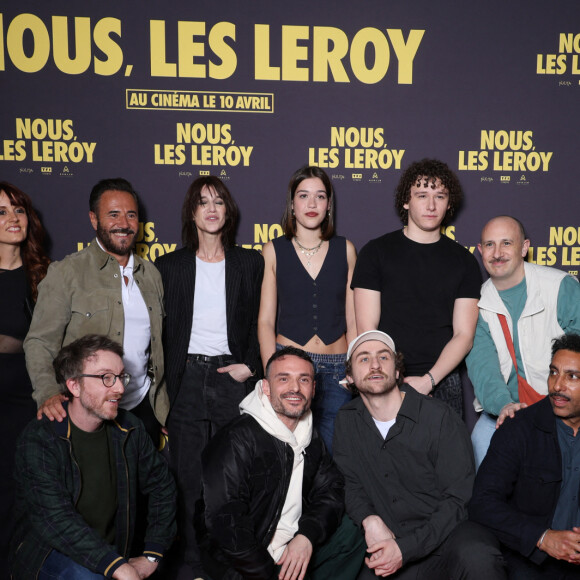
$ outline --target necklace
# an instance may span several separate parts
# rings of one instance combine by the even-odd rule
[[[306,267],[311,268],[311,259],[320,249],[324,240],[321,239],[319,243],[315,246],[311,248],[307,248],[302,245],[299,241],[295,235],[294,239],[296,243],[300,249],[301,253],[305,256],[307,260]]]

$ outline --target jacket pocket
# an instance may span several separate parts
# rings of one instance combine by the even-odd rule
[[[104,295],[74,296],[71,305],[71,318],[67,332],[75,338],[92,333],[110,335],[112,314],[109,297]],[[122,323],[120,327],[122,330]]]
[[[553,508],[552,499],[556,497],[560,488],[562,480],[561,474],[549,469],[530,465],[523,465],[514,492],[514,497],[518,499],[518,503],[522,503],[518,507],[522,512],[531,515],[544,515],[551,512]]]

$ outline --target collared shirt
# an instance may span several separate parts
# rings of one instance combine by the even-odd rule
[[[123,360],[125,371],[131,375],[131,380],[124,393],[120,406],[128,411],[135,408],[145,397],[149,389],[151,380],[147,373],[151,336],[150,320],[146,305],[138,286],[133,277],[134,263],[134,256],[131,252],[127,265],[124,267],[119,264],[122,281],[122,295],[124,318],[123,344],[124,354]],[[100,242],[97,237],[97,242],[103,251],[106,251]]]
[[[558,500],[551,527],[556,530],[570,530],[574,527],[580,525],[580,506],[579,502],[580,480],[580,435],[574,436],[573,429],[560,420],[556,420],[558,440],[562,457],[562,482]]]
[[[89,246],[66,257],[61,261],[51,263],[46,276],[39,285],[39,294],[30,328],[24,343],[27,368],[34,388],[33,397],[38,404],[42,404],[48,398],[61,392],[62,388],[56,381],[52,362],[62,346],[88,334],[102,334],[122,343],[125,323],[119,265],[116,259],[102,250],[94,238]],[[164,425],[169,411],[169,401],[164,381],[164,359],[161,339],[164,313],[162,279],[154,264],[134,255],[135,266],[133,274],[148,310],[151,327],[151,354],[148,367],[151,373],[152,384],[149,392],[156,417]]]
[[[342,407],[336,418],[334,442],[334,460],[345,477],[346,506],[348,515],[358,524],[369,515],[378,515],[394,533],[405,563],[424,557],[438,548],[459,522],[467,518],[466,505],[471,495],[475,472],[472,448],[467,429],[457,414],[444,403],[420,394],[411,387],[402,385],[405,396],[394,423],[384,440],[360,397]]]

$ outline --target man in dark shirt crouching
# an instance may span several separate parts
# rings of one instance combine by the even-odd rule
[[[64,405],[68,417],[62,422],[52,422],[45,417],[31,422],[24,431],[17,444],[15,477],[17,482],[16,529],[12,544],[12,576],[20,580],[71,577],[80,579],[113,578],[120,580],[137,580],[151,576],[156,570],[175,533],[175,485],[164,460],[154,447],[141,421],[118,406],[130,377],[124,370],[122,346],[103,335],[87,335],[62,348],[53,363],[58,383],[67,390],[70,401]],[[131,554],[138,491],[148,496],[148,522],[143,550],[138,554]]]

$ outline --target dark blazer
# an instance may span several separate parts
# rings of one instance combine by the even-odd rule
[[[226,289],[226,310],[228,343],[230,351],[237,362],[243,363],[257,371],[255,381],[263,375],[257,333],[257,324],[264,267],[264,260],[257,251],[235,246],[225,251],[226,267],[225,277]],[[186,364],[192,325],[196,269],[196,255],[185,247],[159,258],[155,264],[161,273],[164,289],[166,315],[164,333],[164,346],[167,388],[171,405],[177,396]]]
[[[493,436],[488,452],[477,473],[472,499],[468,507],[470,519],[490,528],[504,545],[540,565],[548,556],[536,547],[536,543],[546,529],[550,527],[559,497],[562,480],[562,458],[556,430],[556,419],[548,396],[539,402],[517,412],[514,418],[506,420]]]

